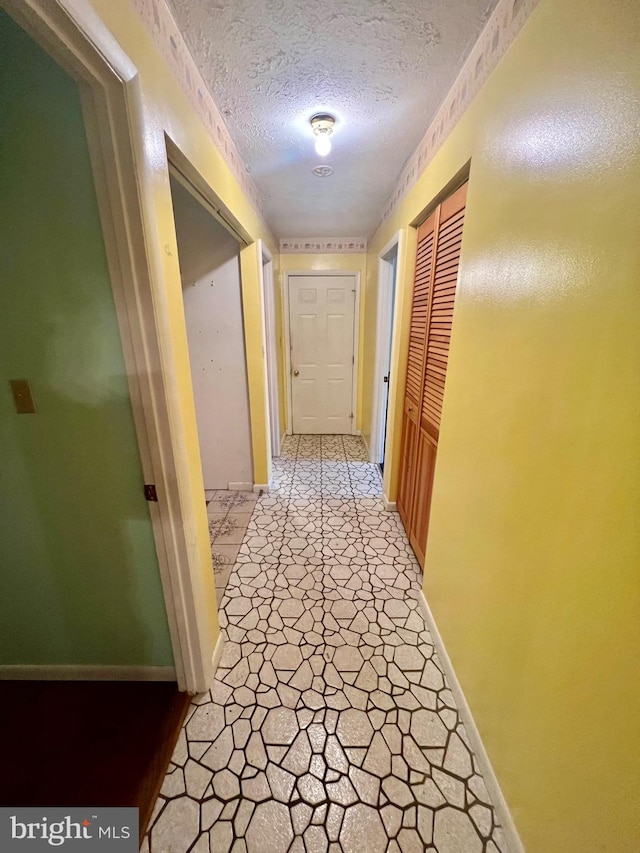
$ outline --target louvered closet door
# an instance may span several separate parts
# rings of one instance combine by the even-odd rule
[[[410,539],[419,560],[423,565],[427,539],[436,458],[444,393],[459,265],[467,188],[466,183],[440,205],[437,229],[433,280],[429,302],[426,353],[415,461],[415,480]]]
[[[398,508],[412,545],[420,561],[424,563],[434,476],[456,290],[467,188],[466,184],[442,203],[418,230],[418,247],[411,321],[404,410]]]
[[[433,256],[436,222],[435,212],[418,230],[418,243],[411,318],[403,424],[400,479],[397,506],[406,529],[410,527],[414,493],[415,455],[423,383],[429,295],[433,271]]]

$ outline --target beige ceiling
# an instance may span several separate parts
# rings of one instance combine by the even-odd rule
[[[167,0],[196,63],[263,198],[263,209],[275,234],[280,237],[369,237],[405,162],[419,142],[496,4],[494,0]],[[309,118],[317,112],[328,111],[337,117],[332,153],[324,159],[315,154]],[[314,177],[311,169],[320,163],[332,165],[335,174],[326,178]]]

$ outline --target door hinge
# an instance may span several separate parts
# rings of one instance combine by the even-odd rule
[[[354,415],[353,417],[353,413],[350,413],[350,414],[349,418],[352,419],[353,419]]]
[[[158,502],[157,490],[155,484],[145,484],[144,488],[144,492],[145,498],[148,502]]]

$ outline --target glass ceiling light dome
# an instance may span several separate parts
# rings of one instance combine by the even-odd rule
[[[323,157],[328,155],[331,150],[331,138],[335,123],[335,118],[328,114],[316,114],[310,120],[311,127],[316,138],[315,145],[315,150],[318,155]]]

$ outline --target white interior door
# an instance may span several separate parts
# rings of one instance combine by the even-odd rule
[[[309,275],[289,275],[289,304],[290,318],[292,425],[294,434],[348,434],[352,432],[353,422],[352,402],[353,398],[354,332],[356,285],[354,275]]]

